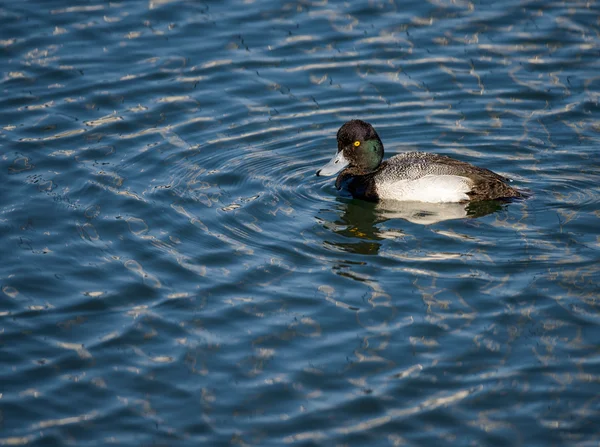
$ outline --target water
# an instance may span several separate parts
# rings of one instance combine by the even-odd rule
[[[599,10],[595,2],[497,1],[362,2],[186,1],[53,1],[4,2],[0,7],[1,89],[0,130],[0,445],[370,445],[597,445],[600,441],[599,185]],[[334,154],[336,129],[350,118],[361,118],[374,124],[390,155],[411,148],[451,155],[507,175],[534,195],[526,201],[478,210],[471,218],[455,206],[417,207],[401,204],[372,204],[339,197],[331,179],[313,175]]]

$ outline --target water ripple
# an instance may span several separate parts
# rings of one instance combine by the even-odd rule
[[[0,172],[0,247],[6,258],[0,270],[1,341],[7,364],[0,396],[1,445],[54,444],[108,444],[383,445],[451,443],[488,444],[595,444],[598,440],[596,329],[598,325],[598,127],[597,20],[590,2],[550,3],[510,0],[484,6],[465,1],[334,3],[326,2],[192,2],[168,0],[75,5],[58,0],[0,6],[3,97],[0,101]],[[331,178],[315,177],[315,171],[335,153],[338,126],[355,117],[374,123],[389,155],[416,149],[450,155],[504,174],[532,195],[528,200],[504,205],[369,203],[338,196]]]

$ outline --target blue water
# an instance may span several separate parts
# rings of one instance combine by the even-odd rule
[[[207,445],[278,446],[598,445],[600,441],[600,175],[600,27],[596,2],[496,1],[412,1],[326,2],[135,0],[125,2],[40,0],[0,3],[0,253],[0,445]],[[506,175],[532,198],[471,213],[449,206],[367,203],[338,196],[333,179],[313,175],[334,154],[336,129],[353,117],[373,123],[389,155],[416,148],[459,158]]]

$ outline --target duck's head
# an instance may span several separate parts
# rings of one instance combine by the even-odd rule
[[[384,151],[382,143],[376,131],[369,123],[359,120],[351,120],[346,123],[338,130],[337,137],[337,154],[324,167],[317,171],[316,176],[330,176],[335,174],[347,167],[353,168],[358,173],[366,173],[374,171],[380,164],[383,158]]]

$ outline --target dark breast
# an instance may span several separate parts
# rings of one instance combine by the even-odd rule
[[[348,192],[352,197],[372,201],[378,201],[379,199],[376,191],[374,179],[372,173],[368,174],[363,174],[353,175],[350,170],[346,170],[339,174],[336,180],[336,188],[339,190]]]

